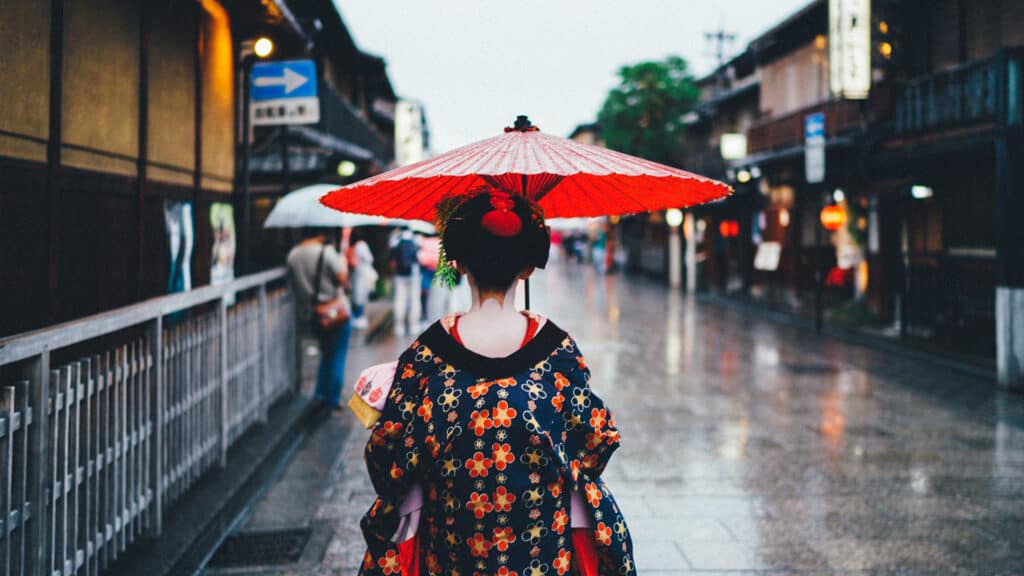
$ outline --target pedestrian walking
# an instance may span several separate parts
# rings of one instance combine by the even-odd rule
[[[418,261],[418,247],[411,231],[407,230],[400,233],[397,243],[391,249],[390,258],[393,275],[394,297],[394,332],[396,336],[404,336],[410,332],[414,333],[418,331],[421,315],[420,288],[420,269]]]
[[[347,264],[333,245],[333,234],[321,229],[308,229],[307,237],[290,251],[287,257],[289,280],[296,298],[296,306],[299,322],[310,327],[318,339],[321,357],[314,397],[333,409],[340,408],[340,397],[351,330],[350,313],[350,303],[344,289],[348,282]]]
[[[353,265],[352,272],[352,327],[356,329],[364,329],[368,327],[368,320],[365,315],[365,309],[374,290],[379,276],[374,266],[374,258],[371,250],[365,239],[365,234],[361,229],[355,228],[350,236],[350,246],[351,256],[348,260]]]
[[[399,358],[382,400],[381,389],[360,380],[357,392],[369,392],[361,410],[375,422],[364,455],[378,498],[361,523],[368,546],[360,574],[367,576],[390,574],[536,574],[635,575],[631,539],[623,517],[600,476],[620,440],[611,413],[589,387],[590,371],[574,340],[550,320],[514,308],[515,285],[549,260],[549,232],[535,203],[521,196],[485,189],[443,200],[437,214],[444,252],[467,278],[473,294],[472,308],[465,314],[448,316],[430,326]],[[450,271],[444,260],[437,271],[444,279]]]

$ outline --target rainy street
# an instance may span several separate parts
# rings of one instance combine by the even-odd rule
[[[613,410],[624,440],[605,474],[632,530],[640,575],[792,574],[1021,574],[1024,567],[1024,419],[1018,397],[995,392],[985,382],[915,360],[902,359],[779,324],[672,291],[657,283],[637,276],[596,276],[590,268],[573,265],[544,271],[534,283],[534,306],[576,337],[594,374],[592,385]],[[285,570],[266,568],[258,574],[348,574],[356,572],[364,546],[357,522],[374,497],[361,459],[367,434],[347,411],[326,422],[307,444],[243,529],[281,528],[281,522],[307,522],[323,534],[323,557]],[[381,342],[353,349],[348,371],[352,376],[366,365],[396,357],[401,344],[388,335]],[[299,480],[310,466],[325,471],[322,487],[298,494],[289,477]],[[308,521],[296,517],[296,509],[307,509]]]

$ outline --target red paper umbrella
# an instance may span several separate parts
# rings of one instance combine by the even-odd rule
[[[547,218],[582,217],[629,214],[685,207],[719,199],[732,192],[726,184],[685,171],[611,150],[545,134],[533,127],[525,116],[518,116],[514,128],[506,128],[505,133],[408,166],[380,174],[328,193],[320,199],[323,204],[341,211],[408,219],[433,220],[436,203],[447,194],[462,193],[482,185],[488,185],[512,193],[523,194],[539,202]]]

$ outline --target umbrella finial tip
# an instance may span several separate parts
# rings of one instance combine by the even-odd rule
[[[536,131],[537,129],[530,121],[526,115],[518,115],[512,127],[506,128],[505,132],[516,131],[525,132],[532,131]]]

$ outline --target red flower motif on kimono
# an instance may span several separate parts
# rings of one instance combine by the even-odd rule
[[[612,529],[603,522],[599,522],[597,527],[595,530],[595,537],[596,541],[604,546],[611,546],[611,541]]]
[[[576,358],[578,365],[579,369],[584,370],[587,368],[586,362],[583,356],[579,356]]]
[[[401,573],[401,568],[398,555],[394,549],[389,549],[384,557],[378,559],[377,564],[382,570],[383,574],[388,575],[396,574],[396,575]]]
[[[429,397],[425,397],[422,403],[417,410],[417,415],[421,417],[425,423],[429,423],[432,414],[432,410],[433,404]]]
[[[505,486],[499,486],[495,492],[493,500],[494,510],[501,512],[507,512],[511,511],[511,506],[516,500],[516,496],[508,491]]]
[[[505,444],[494,443],[492,446],[493,457],[495,468],[500,471],[505,470],[507,465],[512,463],[515,461],[515,457],[509,444],[505,443]]]
[[[516,418],[518,413],[514,408],[510,407],[507,401],[501,399],[497,404],[493,411],[493,424],[502,427],[510,427],[512,419]]]
[[[552,564],[559,576],[566,574],[569,570],[571,554],[567,550],[561,549],[558,556]]]
[[[569,379],[559,372],[554,373],[555,380],[554,385],[559,392],[569,385]]]
[[[416,372],[413,366],[413,364],[409,363],[404,366],[401,378],[404,379],[410,378],[416,375]]]
[[[489,495],[474,492],[470,495],[470,499],[466,506],[467,510],[471,510],[473,512],[476,519],[481,519],[493,510],[493,505],[489,500]]]
[[[469,470],[469,475],[474,478],[479,477],[487,477],[489,468],[492,466],[493,462],[490,458],[486,458],[483,453],[478,451],[474,453],[473,458],[466,461],[465,467]]]
[[[489,390],[491,383],[487,382],[483,382],[481,383],[475,384],[467,388],[467,390],[471,396],[472,399],[477,399],[487,394]]]
[[[564,533],[569,521],[569,515],[563,510],[558,510],[555,514],[554,520],[552,524],[552,529],[560,535]]]
[[[490,416],[489,410],[485,409],[480,411],[473,411],[471,415],[471,426],[477,436],[481,436],[489,429],[493,426],[493,422]]]
[[[585,437],[586,438],[586,442],[585,446],[587,450],[593,450],[599,446],[603,441],[603,439],[600,435],[592,433],[587,433]]]
[[[509,378],[505,378],[494,381],[493,383],[496,384],[502,388],[505,388],[516,385],[516,380],[513,376]]]
[[[562,411],[565,398],[562,394],[557,394],[552,397],[551,402],[556,411],[560,412]]]
[[[390,470],[390,475],[392,479],[398,479],[402,477],[404,473],[402,469],[393,463]]]
[[[508,568],[504,566],[500,568],[496,574],[496,576],[518,576],[517,572]]]
[[[516,542],[516,537],[511,527],[505,527],[503,528],[494,528],[494,535],[492,539],[495,547],[502,552],[506,551],[512,543]]]
[[[547,488],[550,495],[554,498],[558,498],[562,492],[562,488],[561,484],[557,481],[548,484]]]
[[[472,555],[481,558],[486,558],[493,545],[492,542],[484,538],[483,534],[478,532],[471,538],[467,540]]]
[[[602,494],[596,483],[587,483],[585,487],[586,496],[592,507],[598,507],[602,498]]]
[[[596,429],[602,429],[607,421],[607,410],[603,408],[600,409],[594,408],[591,411],[590,426]]]

